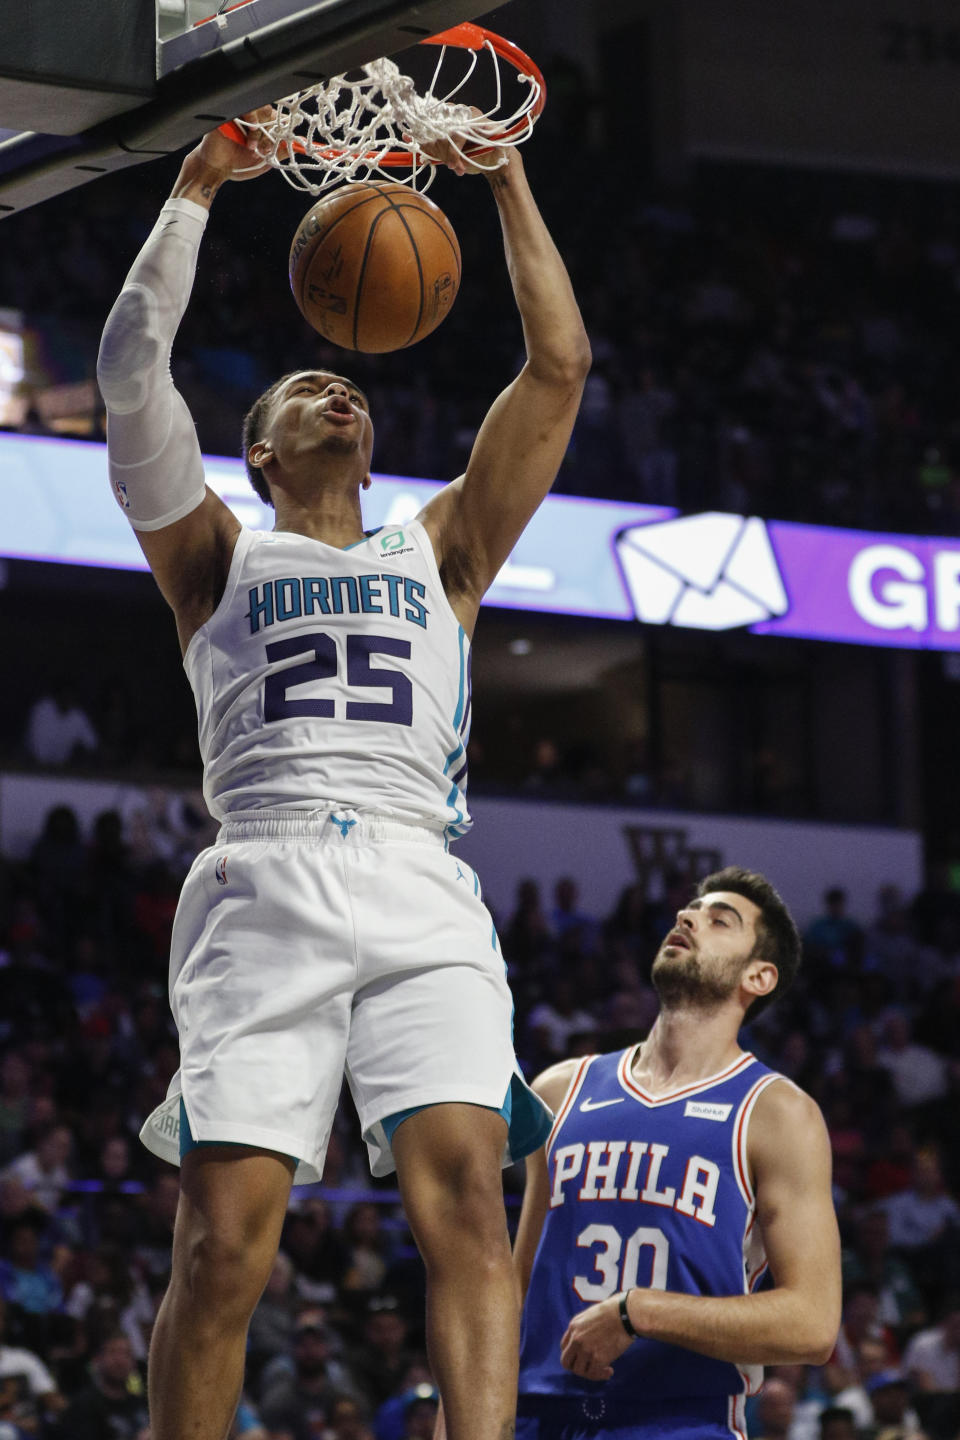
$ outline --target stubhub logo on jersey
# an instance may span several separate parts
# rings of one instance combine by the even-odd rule
[[[759,634],[780,634],[839,641],[925,648],[957,649],[960,638],[960,543],[778,522],[720,512],[705,513],[625,527],[614,536],[615,552],[635,616],[640,622],[717,631],[741,627]]]

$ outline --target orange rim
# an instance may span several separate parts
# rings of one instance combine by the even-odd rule
[[[539,88],[536,102],[519,120],[481,145],[469,142],[464,148],[464,154],[471,156],[484,156],[528,130],[531,123],[538,118],[544,107],[547,88],[541,70],[521,48],[496,33],[468,21],[417,42],[423,45],[446,46],[477,51],[488,47],[500,58],[506,61],[520,73],[528,76]],[[410,167],[415,163],[414,156],[406,150],[392,150],[384,153],[370,152],[361,158],[365,160],[376,160],[377,165],[391,167]],[[240,144],[247,144],[244,132],[233,122],[226,122],[218,128],[229,138]],[[343,149],[309,147],[323,158],[332,159],[344,154]],[[308,147],[294,141],[293,148],[300,153],[307,153]],[[240,0],[229,9],[239,8],[249,0]]]

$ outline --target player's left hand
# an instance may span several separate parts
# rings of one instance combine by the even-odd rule
[[[579,1377],[596,1381],[610,1379],[613,1374],[612,1362],[625,1352],[633,1341],[623,1328],[619,1313],[619,1294],[596,1304],[574,1316],[569,1324],[561,1342],[561,1364]]]
[[[433,164],[446,166],[458,175],[473,174],[490,174],[508,164],[511,153],[515,153],[512,146],[493,147],[473,159],[462,153],[465,137],[456,133],[450,140],[437,140],[429,152],[422,151],[423,159]],[[481,111],[475,107],[471,107],[474,115],[480,116]]]

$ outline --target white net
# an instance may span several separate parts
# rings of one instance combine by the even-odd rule
[[[439,143],[448,144],[453,153],[466,161],[484,151],[474,162],[492,170],[505,163],[504,145],[521,143],[532,132],[541,85],[535,76],[513,71],[513,81],[521,85],[520,99],[511,111],[504,99],[498,55],[488,40],[482,47],[491,57],[495,74],[495,101],[486,112],[455,100],[477,68],[480,50],[456,48],[455,55],[467,57],[463,75],[442,97],[435,91],[448,47],[441,46],[431,82],[422,95],[391,59],[379,59],[364,66],[356,78],[337,76],[279,101],[269,123],[234,122],[257,144],[258,152],[295,187],[315,195],[334,184],[380,176],[408,183],[422,192],[428,188],[437,169],[430,159]]]

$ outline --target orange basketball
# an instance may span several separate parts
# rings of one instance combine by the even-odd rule
[[[365,181],[347,184],[312,206],[297,229],[290,251],[289,274],[294,297],[307,322],[325,338],[342,348],[371,353],[387,352],[410,346],[432,332],[448,314],[459,289],[461,270],[460,250],[456,236],[445,214],[430,200],[402,183]]]

